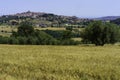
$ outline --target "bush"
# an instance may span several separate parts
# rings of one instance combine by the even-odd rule
[[[48,45],[52,44],[56,44],[57,43],[57,39],[53,38],[52,36],[42,31],[37,30],[35,33],[35,36],[38,38],[39,44]]]
[[[18,39],[14,37],[10,37],[8,41],[8,44],[19,44],[19,43]]]
[[[24,45],[22,44],[27,44],[27,38],[25,37],[17,37],[17,38],[19,42],[19,44]]]
[[[37,38],[35,37],[29,36],[27,39],[27,44],[36,45],[37,43]]]
[[[4,37],[0,36],[0,44],[8,44],[9,38],[8,37]]]
[[[72,36],[73,36],[71,31],[64,31],[61,39],[64,40],[66,40],[72,38]]]
[[[57,31],[51,30],[43,30],[44,32],[54,37],[55,38],[60,40],[62,37],[64,31],[62,30]]]

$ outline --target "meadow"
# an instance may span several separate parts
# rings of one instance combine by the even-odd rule
[[[81,45],[79,46],[44,46],[38,45],[40,46],[30,45],[0,45],[0,80],[119,80],[120,78],[120,46],[118,45],[107,45],[103,47],[97,47],[92,45],[90,46]]]

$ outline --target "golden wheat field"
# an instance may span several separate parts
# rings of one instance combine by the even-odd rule
[[[110,46],[112,45],[102,47],[88,46],[44,46],[18,45],[0,45],[0,80],[120,80],[120,46]]]

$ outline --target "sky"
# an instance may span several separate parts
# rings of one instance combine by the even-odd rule
[[[120,0],[1,0],[0,3],[0,15],[13,14],[18,13],[25,12],[29,10],[30,11],[37,12],[41,12],[52,13],[60,15],[72,16],[83,17],[94,17],[111,16],[120,16]]]

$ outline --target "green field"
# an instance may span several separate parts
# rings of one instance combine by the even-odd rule
[[[115,46],[117,45],[112,46],[112,45],[102,47],[88,46],[36,46],[26,45],[28,46],[22,45],[0,45],[0,80],[119,80],[120,78],[120,46]]]

